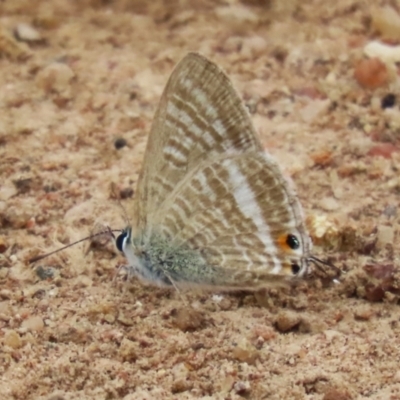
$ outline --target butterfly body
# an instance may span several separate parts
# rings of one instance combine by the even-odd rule
[[[208,268],[205,258],[197,250],[192,249],[185,245],[177,246],[172,243],[166,238],[157,234],[153,234],[145,243],[139,242],[137,238],[133,240],[133,247],[135,251],[134,257],[127,256],[128,260],[130,257],[131,272],[143,279],[163,286],[165,285],[180,284],[190,282],[194,285],[205,283],[207,274]],[[213,275],[214,271],[210,273]]]
[[[264,151],[254,130],[248,113],[226,75],[212,62],[197,54],[191,52],[175,68],[164,91],[151,129],[135,199],[135,223],[124,231],[117,241],[118,248],[125,253],[130,265],[130,272],[148,281],[163,285],[190,285],[229,288],[258,288],[276,280],[295,276],[300,277],[306,273],[312,244],[306,230],[300,204],[290,182],[285,178],[276,162]]]

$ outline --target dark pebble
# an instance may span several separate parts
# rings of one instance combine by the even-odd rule
[[[37,275],[41,280],[45,280],[53,278],[55,273],[54,269],[50,267],[46,267],[38,266],[35,271]]]
[[[132,188],[125,188],[120,190],[120,198],[123,199],[131,198],[133,196],[134,192]]]
[[[383,97],[381,101],[381,105],[382,109],[394,107],[396,101],[396,97],[393,93],[389,93]]]
[[[115,148],[118,150],[126,146],[127,144],[126,140],[123,138],[117,138],[114,143]]]

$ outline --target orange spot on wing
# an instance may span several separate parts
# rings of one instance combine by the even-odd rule
[[[284,235],[279,236],[277,240],[277,246],[281,248],[282,250],[286,251],[290,251],[291,249],[289,245],[287,243],[287,234],[282,234]]]

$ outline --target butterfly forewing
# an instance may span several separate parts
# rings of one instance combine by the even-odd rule
[[[190,53],[175,68],[164,91],[151,130],[135,200],[136,225],[133,230],[132,248],[124,250],[136,273],[147,279],[164,283],[192,283],[209,286],[250,288],[266,284],[275,277],[292,275],[294,265],[302,274],[306,271],[311,242],[305,228],[301,207],[295,193],[277,165],[263,149],[255,133],[248,113],[226,75],[214,64],[198,54]]]
[[[263,151],[245,108],[225,74],[215,65],[199,54],[189,53],[175,68],[164,91],[152,125],[136,195],[135,209],[138,231],[144,231],[151,223],[152,216],[166,197],[187,174],[201,162],[213,158],[218,154],[229,152]]]

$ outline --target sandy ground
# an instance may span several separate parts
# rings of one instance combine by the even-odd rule
[[[15,0],[0,2],[0,104],[1,110],[0,127],[0,399],[325,399],[400,399],[400,323],[398,267],[399,263],[399,151],[400,113],[398,104],[382,110],[382,99],[399,90],[397,70],[393,64],[383,83],[360,85],[354,77],[355,68],[364,59],[363,48],[369,41],[385,39],[372,28],[370,2],[339,0],[329,7],[325,1],[192,1],[107,1],[45,1]],[[248,106],[263,143],[295,181],[316,245],[313,253],[344,270],[340,284],[317,272],[293,288],[270,289],[258,294],[182,293],[113,278],[123,260],[107,242],[88,249],[87,241],[30,266],[26,260],[88,235],[98,226],[125,227],[124,208],[129,217],[135,186],[152,117],[164,86],[173,67],[189,50],[203,53],[225,69]],[[117,151],[115,140],[124,139],[127,145]]]

